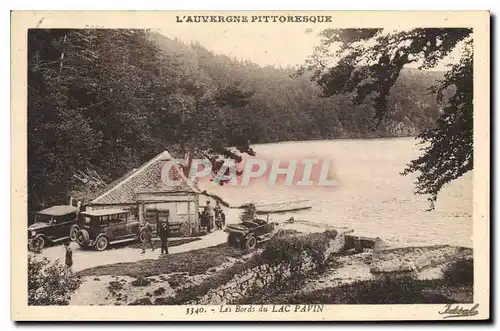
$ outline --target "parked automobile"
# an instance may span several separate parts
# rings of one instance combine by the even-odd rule
[[[269,222],[266,220],[256,218],[247,220],[237,224],[228,224],[223,231],[228,233],[227,242],[229,246],[240,248],[248,249],[250,250],[255,248],[258,244],[266,242],[276,235],[281,236],[283,232],[276,222]]]
[[[76,222],[80,208],[69,205],[56,205],[40,211],[36,213],[34,223],[28,226],[28,248],[33,251],[38,251],[44,248],[49,243],[54,243],[61,242],[70,238],[70,229]]]
[[[139,221],[131,218],[130,212],[122,209],[102,209],[82,212],[81,211],[78,223],[71,231],[76,231],[76,242],[83,248],[92,247],[98,251],[106,250],[110,244],[132,241],[142,238]]]

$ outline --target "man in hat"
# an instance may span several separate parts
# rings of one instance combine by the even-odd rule
[[[161,254],[166,253],[164,254],[168,254],[168,238],[170,234],[168,222],[168,220],[164,218],[160,221],[159,230],[158,232],[160,237],[161,243]]]
[[[214,217],[215,215],[213,206],[211,205],[209,200],[206,201],[205,212],[207,216],[208,222],[207,228],[208,232],[211,232],[214,222]]]
[[[65,248],[65,263],[66,271],[68,275],[72,275],[73,273],[72,268],[73,264],[72,251],[70,247],[70,243],[69,242],[65,242],[64,244]]]
[[[143,240],[142,253],[143,255],[145,252],[146,243],[147,245],[148,243],[151,247],[152,251],[154,251],[154,246],[152,242],[152,227],[148,220],[145,220],[145,221],[142,228],[144,241]]]

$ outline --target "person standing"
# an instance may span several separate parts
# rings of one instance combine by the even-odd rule
[[[170,234],[169,226],[168,223],[167,219],[162,219],[159,230],[159,234],[161,242],[161,254],[166,253],[164,254],[168,254],[168,238]]]
[[[155,248],[152,243],[152,227],[150,223],[146,220],[143,226],[143,230],[142,228],[143,234],[143,238],[144,238],[142,250],[142,254],[146,253],[145,252],[146,243],[147,245],[148,243],[151,247],[153,252]]]
[[[205,210],[208,220],[208,224],[207,229],[209,233],[210,233],[214,223],[214,209],[210,203],[211,202],[207,200],[206,203]]]
[[[65,262],[66,272],[68,275],[72,275],[73,273],[73,272],[72,268],[73,264],[72,252],[69,241],[64,243],[65,249]]]

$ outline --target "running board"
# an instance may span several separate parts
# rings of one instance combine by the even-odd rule
[[[267,235],[263,235],[257,238],[257,242],[259,243],[265,241],[266,241],[272,238],[272,235],[270,234],[265,234]]]
[[[58,242],[64,240],[70,239],[70,238],[68,235],[67,237],[63,237],[55,240],[50,240],[53,242]]]
[[[126,239],[125,239],[114,241],[109,242],[109,244],[115,244],[125,242],[136,240],[138,238],[128,238]]]

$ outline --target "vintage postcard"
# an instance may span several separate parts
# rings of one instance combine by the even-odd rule
[[[220,321],[486,320],[490,318],[489,146],[490,132],[489,12],[349,12],[307,11],[245,12],[21,11],[12,13],[12,313],[12,320]]]

